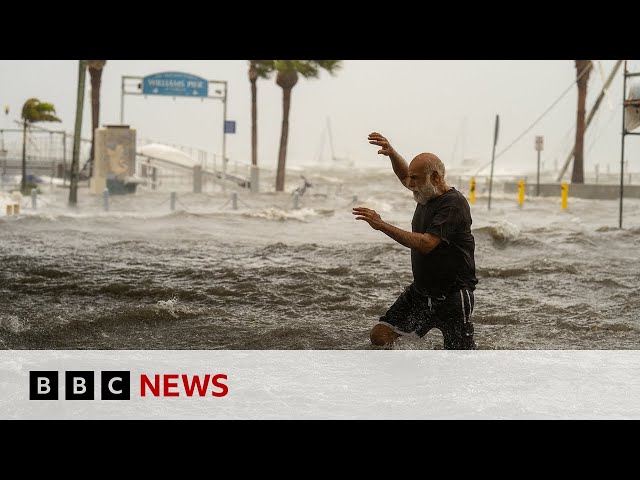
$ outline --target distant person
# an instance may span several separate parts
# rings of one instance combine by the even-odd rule
[[[306,191],[307,188],[312,187],[312,184],[309,182],[307,180],[303,175],[301,175],[302,181],[298,187],[293,191],[294,194],[298,192],[299,196],[303,196]]]
[[[378,153],[389,157],[395,173],[405,187],[411,190],[417,203],[412,222],[412,232],[403,230],[383,221],[376,211],[362,207],[354,207],[352,212],[358,220],[364,220],[373,228],[384,233],[400,244],[411,249],[411,262],[414,280],[399,296],[370,332],[370,338],[373,345],[392,348],[395,340],[402,335],[416,334],[421,338],[434,327],[442,331],[445,349],[475,349],[474,330],[471,318],[474,306],[474,292],[477,282],[474,257],[475,241],[470,229],[472,222],[469,205],[465,197],[445,182],[445,166],[434,153],[420,153],[408,164],[392,147],[388,140],[380,133],[374,132],[368,136],[369,143],[380,146]]]

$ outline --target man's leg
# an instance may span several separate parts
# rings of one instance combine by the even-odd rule
[[[440,329],[442,331],[444,342],[444,349],[451,350],[476,350],[476,345],[474,339],[474,329],[473,324],[469,321],[463,324],[456,319],[455,324],[451,325],[441,326]]]
[[[402,335],[415,333],[421,336],[425,334],[432,325],[426,326],[427,316],[430,312],[426,310],[420,297],[411,284],[401,293],[394,303],[380,319],[378,324],[373,327],[370,333],[370,339],[373,345],[391,348],[395,340]]]
[[[450,295],[439,308],[437,326],[441,331],[443,335],[445,349],[456,350],[476,350],[476,345],[474,339],[474,327],[471,321],[471,315],[473,311],[474,301],[473,292],[463,290]]]

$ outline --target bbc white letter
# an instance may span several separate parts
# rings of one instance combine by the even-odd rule
[[[43,377],[38,377],[38,394],[45,394],[49,393],[51,389],[49,383],[49,378]]]
[[[74,380],[74,386],[73,391],[74,395],[77,394],[84,394],[86,391],[85,379],[81,377],[74,377],[73,382]]]
[[[122,378],[120,377],[113,377],[110,381],[109,379],[108,387],[111,393],[115,394],[119,394],[122,393],[122,390],[116,390],[113,388],[113,384],[115,380],[122,382]]]

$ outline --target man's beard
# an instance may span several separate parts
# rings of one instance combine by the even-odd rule
[[[413,193],[414,199],[420,204],[424,205],[431,199],[437,196],[438,192],[435,186],[427,179],[423,185],[416,188]]]

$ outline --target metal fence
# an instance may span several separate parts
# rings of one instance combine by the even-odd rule
[[[48,176],[69,179],[70,173],[73,148],[73,134],[68,133],[61,130],[48,130],[33,126],[27,130],[26,141],[26,165],[27,175]],[[22,129],[0,129],[0,171],[3,176],[22,175],[22,158],[24,133]],[[81,139],[79,158],[79,167],[87,176],[86,168],[90,155],[91,139]]]

